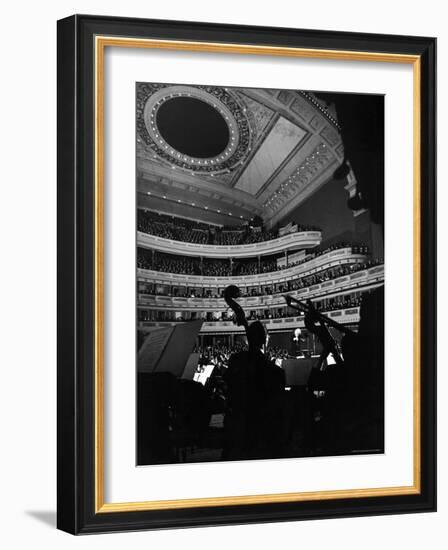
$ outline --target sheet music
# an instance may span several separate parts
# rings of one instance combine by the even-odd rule
[[[197,320],[184,323],[180,323],[175,326],[156,328],[150,331],[138,355],[138,371],[147,373],[158,372],[170,372],[178,378],[182,376],[202,325],[202,320]]]
[[[152,372],[154,371],[171,336],[174,330],[174,327],[162,327],[151,330],[145,340],[138,355],[138,368],[139,372]]]

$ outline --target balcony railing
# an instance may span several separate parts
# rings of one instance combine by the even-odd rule
[[[318,246],[321,242],[321,231],[307,231],[303,232],[292,233],[270,240],[247,244],[233,245],[214,245],[186,242],[168,239],[154,235],[141,232],[137,232],[137,245],[144,248],[153,249],[158,251],[177,255],[186,256],[220,258],[245,258],[270,255],[291,250],[308,249]]]
[[[262,320],[269,332],[285,332],[304,327],[304,316],[290,316],[292,317],[279,318]],[[217,334],[221,333],[232,334],[244,333],[245,329],[234,324],[233,321],[204,321],[199,334]],[[360,307],[324,312],[324,314],[341,324],[358,324]],[[177,325],[180,322],[160,321],[147,321],[138,323],[140,328],[145,328],[169,326]]]
[[[314,299],[321,296],[335,296],[360,289],[364,291],[377,287],[384,282],[384,265],[378,265],[368,269],[349,274],[293,291],[269,295],[241,297],[238,301],[244,310],[278,308],[286,306],[283,295],[288,294],[300,300]],[[138,306],[150,309],[185,311],[226,311],[228,307],[223,298],[181,297],[176,297],[156,295],[149,295],[142,293],[138,295]]]
[[[308,276],[321,270],[347,263],[364,262],[367,260],[367,256],[360,254],[354,254],[351,248],[341,248],[323,254],[313,259],[281,270],[264,273],[249,275],[218,277],[195,275],[178,274],[137,268],[137,278],[143,281],[147,281],[164,285],[196,287],[204,288],[219,288],[234,284],[238,286],[246,287],[282,283],[294,280],[299,276]]]

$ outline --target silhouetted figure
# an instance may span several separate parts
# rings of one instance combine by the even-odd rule
[[[356,402],[358,409],[358,426],[357,430],[361,448],[376,449],[380,450],[384,449],[384,289],[382,285],[364,296],[360,310],[359,337],[357,351],[358,359],[354,368],[352,380],[356,390]]]
[[[232,355],[229,360],[229,366],[224,378],[227,384],[227,408],[225,416],[225,445],[222,458],[229,460],[235,460],[249,458],[274,458],[282,455],[284,436],[284,396],[285,378],[284,371],[267,358],[264,352],[268,337],[264,325],[257,320],[248,327],[249,350],[240,352]]]
[[[341,359],[326,367],[326,358],[330,353],[328,336],[322,328],[315,325],[306,315],[305,322],[307,328],[315,333],[323,345],[320,362],[324,366],[313,369],[309,384],[310,390],[325,391],[325,399],[320,399],[318,404],[320,420],[318,428],[318,451],[327,454],[339,454],[364,451],[383,451],[384,445],[384,288],[380,287],[364,296],[360,311],[359,333],[345,334],[341,341]]]
[[[305,356],[304,355],[302,351],[302,340],[301,336],[302,332],[300,328],[296,328],[293,333],[293,335],[291,345],[291,355],[295,357]]]

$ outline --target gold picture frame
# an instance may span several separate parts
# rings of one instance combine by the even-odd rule
[[[234,511],[233,515],[226,512],[218,523],[256,521],[259,505],[267,506],[275,519],[275,506],[298,505],[295,511],[288,508],[289,517],[306,517],[304,505],[315,502],[326,503],[324,516],[339,515],[344,502],[350,500],[351,508],[359,508],[355,514],[374,513],[389,499],[389,505],[396,499],[397,509],[415,506],[424,509],[434,509],[434,490],[428,491],[428,477],[434,477],[428,456],[433,452],[432,444],[422,449],[422,418],[425,423],[425,442],[428,442],[428,403],[422,403],[422,385],[432,388],[431,375],[434,365],[422,367],[422,345],[427,346],[427,336],[422,344],[422,324],[428,320],[428,309],[422,310],[422,240],[426,247],[430,235],[427,226],[430,215],[422,201],[422,196],[433,193],[434,183],[424,171],[434,152],[434,145],[422,147],[422,137],[428,139],[428,119],[432,116],[427,104],[433,90],[434,66],[427,62],[435,46],[433,39],[426,39],[424,46],[416,40],[388,36],[388,47],[378,48],[379,38],[372,35],[366,49],[356,49],[352,40],[342,34],[321,32],[312,46],[306,47],[293,43],[301,40],[300,31],[289,31],[292,43],[286,47],[273,29],[269,29],[271,45],[256,43],[258,28],[241,28],[238,43],[223,40],[231,28],[223,25],[220,39],[216,41],[205,40],[203,30],[185,22],[184,34],[196,34],[198,39],[187,39],[178,31],[178,38],[161,38],[165,28],[159,28],[156,22],[139,21],[139,33],[131,32],[126,19],[75,17],[60,21],[60,63],[67,60],[79,48],[78,61],[83,58],[87,68],[76,67],[76,77],[79,81],[88,69],[92,90],[89,100],[93,110],[89,126],[89,145],[94,150],[92,178],[94,192],[90,195],[92,218],[93,245],[90,257],[93,266],[91,298],[93,302],[92,335],[93,351],[90,366],[74,364],[74,373],[77,377],[79,369],[93,368],[91,378],[92,416],[84,421],[90,423],[91,445],[89,459],[82,459],[84,470],[88,462],[91,471],[88,477],[89,491],[83,485],[84,498],[76,497],[85,511],[75,519],[68,514],[67,496],[60,494],[59,527],[72,532],[92,532],[108,530],[157,527],[167,520],[170,526],[181,525],[182,514],[187,514],[183,524],[204,524],[197,519],[204,509]],[[104,163],[104,131],[105,51],[109,48],[136,48],[232,54],[282,56],[331,60],[393,63],[413,65],[413,175],[414,263],[413,267],[414,333],[413,484],[409,486],[236,496],[131,502],[105,502],[104,413]],[[68,477],[67,459],[61,458],[60,467],[61,477]],[[70,69],[61,69],[61,80],[70,78],[64,73]],[[79,457],[71,456],[71,463],[80,465]],[[79,494],[79,478],[69,480],[76,486]],[[279,519],[286,508],[278,508]],[[68,165],[60,162],[61,173]],[[168,520],[163,516],[164,511],[170,513]],[[91,52],[91,60],[87,61],[87,52]],[[145,518],[136,517],[136,513],[144,514]],[[67,117],[66,113],[60,111],[60,117]],[[89,510],[86,498],[92,501]],[[66,367],[59,362],[61,372]],[[339,41],[339,48],[335,48],[335,41]],[[68,452],[64,447],[61,456]],[[422,163],[422,153],[427,156]],[[60,480],[60,486],[68,483]],[[259,515],[262,522],[265,516]]]

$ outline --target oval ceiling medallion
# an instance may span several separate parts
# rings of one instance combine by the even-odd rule
[[[190,171],[209,173],[229,172],[242,163],[250,148],[250,126],[243,107],[227,89],[202,86],[177,86],[154,84],[144,84],[137,87],[137,130],[148,151],[172,165]]]

